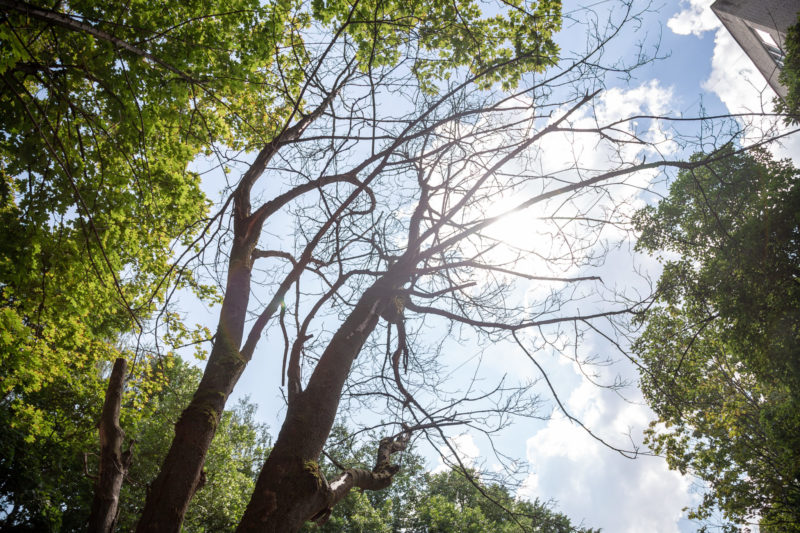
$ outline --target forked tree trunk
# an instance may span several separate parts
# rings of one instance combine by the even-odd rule
[[[309,125],[320,116],[336,93],[333,91],[312,114],[302,116],[295,125],[287,128],[261,150],[243,177],[233,196],[234,239],[230,251],[228,276],[213,347],[201,380],[190,404],[183,412],[175,427],[175,436],[157,477],[150,486],[142,515],[137,525],[136,533],[178,533],[192,497],[204,481],[203,468],[207,452],[215,433],[227,400],[252,355],[253,345],[245,356],[241,351],[249,299],[253,254],[265,219],[294,198],[321,185],[346,179],[337,177],[300,186],[262,205],[255,212],[251,212],[250,192],[252,187],[282,144],[298,138]]]
[[[392,297],[392,292],[405,280],[399,268],[384,276],[364,293],[349,316],[334,335],[315,368],[306,388],[290,401],[285,419],[275,444],[260,474],[246,511],[237,529],[237,533],[295,532],[307,521],[325,517],[332,506],[354,486],[370,489],[387,487],[396,469],[388,463],[389,452],[379,459],[373,472],[349,470],[329,484],[320,471],[318,461],[335,419],[342,390],[352,364],[378,322],[380,312]],[[399,452],[393,441],[382,447]]]
[[[99,428],[100,452],[99,474],[96,482],[88,529],[89,533],[110,533],[115,529],[120,490],[131,461],[131,452],[122,452],[124,433],[119,424],[121,401],[124,387],[127,364],[125,359],[119,357],[114,364],[107,388]]]

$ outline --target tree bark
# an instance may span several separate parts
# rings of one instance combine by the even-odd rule
[[[112,533],[116,524],[120,490],[131,461],[131,451],[122,452],[124,433],[119,424],[119,418],[127,364],[125,359],[119,357],[115,362],[109,380],[99,426],[100,454],[99,475],[96,483],[89,521],[88,533]]]
[[[302,116],[294,126],[287,127],[274,139],[265,145],[242,178],[233,195],[234,238],[231,249],[226,287],[213,346],[202,379],[188,407],[184,410],[175,427],[175,436],[157,477],[150,486],[143,511],[136,529],[137,533],[178,533],[190,501],[203,482],[203,467],[206,455],[228,398],[252,355],[255,345],[242,347],[249,300],[253,256],[265,219],[295,197],[321,185],[341,181],[353,181],[348,177],[333,177],[316,183],[298,187],[261,206],[252,213],[250,195],[252,187],[263,173],[268,163],[284,143],[298,138],[309,125],[320,116],[337,91],[332,91],[322,103],[310,114]]]
[[[366,476],[364,471],[345,472],[347,478],[330,485],[321,473],[317,462],[335,420],[342,389],[353,362],[376,325],[381,311],[391,301],[394,291],[408,278],[402,265],[398,265],[365,291],[353,310],[334,335],[311,376],[306,389],[296,395],[288,407],[286,417],[274,446],[260,474],[246,511],[237,529],[237,533],[280,533],[297,531],[306,521],[326,517],[326,512],[354,486],[363,486],[368,489],[379,485],[388,486],[395,471],[388,469],[388,454],[385,461],[379,460],[374,473]]]
[[[189,405],[183,412],[175,426],[175,435],[159,474],[149,488],[144,510],[136,531],[140,533],[149,532],[179,532],[183,519],[192,497],[201,484],[205,456],[213,438],[227,399],[247,364],[238,351],[242,341],[250,288],[252,246],[246,239],[236,239],[232,247],[229,273],[214,345],[211,351],[203,377]]]

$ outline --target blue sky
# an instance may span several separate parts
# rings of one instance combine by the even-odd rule
[[[586,524],[616,532],[656,531],[661,532],[694,531],[698,526],[683,518],[682,508],[697,502],[699,487],[696,480],[668,471],[661,459],[644,457],[631,461],[605,449],[572,424],[559,416],[526,438],[526,453],[533,471],[528,481],[527,494],[556,499],[560,509],[576,520],[584,519]],[[662,50],[670,56],[642,70],[628,87],[619,86],[626,94],[642,88],[653,98],[662,102],[672,115],[690,115],[698,112],[701,102],[709,114],[721,112],[740,113],[771,109],[772,91],[710,10],[711,0],[685,0],[659,4],[650,23],[663,25]],[[569,402],[576,413],[605,436],[621,436],[629,427],[635,437],[651,418],[649,410],[636,402],[638,391],[628,390],[626,396],[630,403],[613,394],[604,393],[583,379],[569,393]],[[800,143],[796,135],[771,148],[777,157],[792,157],[797,165],[800,160]],[[610,270],[622,268],[628,257],[611,259]]]
[[[610,532],[657,532],[694,531],[697,526],[684,519],[682,509],[698,501],[696,481],[668,470],[661,459],[646,456],[632,461],[602,446],[581,429],[556,413],[548,422],[521,421],[505,431],[497,441],[506,452],[527,462],[528,472],[519,495],[557,501],[557,508],[575,521]],[[710,11],[710,0],[673,0],[652,5],[638,31],[626,33],[610,52],[628,53],[639,39],[651,44],[660,39],[660,54],[668,57],[638,70],[633,80],[612,80],[606,93],[600,96],[599,107],[611,116],[623,116],[640,111],[681,116],[697,115],[702,104],[708,114],[749,112],[769,108],[773,93]],[[622,395],[596,388],[581,376],[576,363],[554,356],[543,362],[569,409],[605,439],[624,447],[630,447],[629,435],[636,443],[652,415],[641,403],[635,385],[624,390]],[[239,383],[232,399],[247,395],[260,406],[259,415],[276,436],[282,418],[279,355],[283,342],[266,335]],[[648,258],[633,256],[625,246],[606,260],[604,278],[609,285],[631,283],[630,271],[635,267],[657,273],[657,265]],[[483,354],[483,368],[488,375],[536,378],[535,372],[521,360],[504,356],[507,346],[497,346]],[[477,434],[454,432],[451,437],[465,459],[492,469],[496,466],[488,442]],[[780,158],[800,155],[800,141],[795,137],[772,149]],[[599,371],[602,379],[613,379],[618,374],[635,380],[635,374],[623,362]],[[193,306],[188,319],[214,327],[216,312]],[[610,349],[589,335],[580,350],[605,356]],[[599,13],[618,5],[614,0],[592,4]],[[478,357],[482,352],[465,347],[458,356]],[[427,450],[431,468],[437,468],[436,450]],[[561,39],[574,41],[576,30],[567,28]],[[563,11],[570,12],[578,3],[567,2]],[[641,198],[631,198],[632,203],[645,201]]]

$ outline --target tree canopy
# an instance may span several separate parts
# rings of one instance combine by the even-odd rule
[[[708,167],[703,159],[684,161],[673,145],[705,142],[668,127],[674,117],[656,117],[644,103],[631,116],[610,116],[603,90],[653,58],[641,49],[609,53],[611,43],[648,10],[623,1],[602,20],[590,7],[569,15],[582,40],[570,51],[554,44],[563,19],[559,0],[362,0],[56,3],[1,0],[0,153],[4,238],[0,246],[0,363],[3,418],[16,430],[3,450],[8,468],[17,469],[26,444],[62,447],[65,458],[90,445],[89,419],[98,416],[108,363],[121,355],[131,361],[121,422],[129,440],[141,434],[143,455],[128,474],[147,479],[148,487],[124,485],[124,527],[146,533],[208,527],[249,531],[296,531],[309,521],[323,526],[351,505],[379,523],[378,501],[361,493],[391,490],[409,446],[420,434],[446,451],[476,488],[507,508],[503,516],[476,500],[469,489],[446,495],[450,477],[428,479],[437,488],[417,503],[430,523],[446,529],[444,516],[469,527],[515,528],[537,516],[556,531],[570,526],[538,503],[523,504],[461,463],[448,432],[472,429],[490,438],[515,419],[539,418],[540,399],[530,377],[482,375],[481,358],[465,358],[461,343],[472,342],[481,353],[500,341],[528,363],[568,420],[584,425],[568,411],[541,363],[542,352],[574,352],[585,333],[614,338],[620,318],[640,310],[641,301],[604,284],[599,270],[641,188],[674,170]],[[227,414],[224,407],[251,359],[271,356],[286,399],[286,415],[268,456],[247,407]],[[371,461],[338,460],[336,472],[325,472],[324,451],[343,410],[378,419]],[[200,381],[169,397],[169,365],[177,352],[192,345],[207,359]],[[184,324],[172,297],[187,288],[220,312],[214,332]],[[24,512],[38,516],[52,512],[77,525],[81,503],[52,506],[38,494]],[[210,474],[221,471],[238,495],[211,507],[203,494],[218,494]],[[447,387],[447,362],[473,370],[460,387]],[[47,487],[61,498],[88,492],[60,493],[61,480],[44,468]],[[155,407],[166,409],[174,434],[152,418]],[[211,206],[199,184],[222,193],[220,204]],[[591,433],[609,447],[631,456],[637,451],[620,448]],[[224,443],[218,471],[214,442]],[[34,475],[22,491],[38,486]]]
[[[198,175],[186,167],[211,142],[234,141],[229,114],[214,111],[221,106],[212,93],[234,94],[252,65],[232,60],[230,43],[216,42],[216,36],[247,41],[234,30],[252,32],[265,12],[257,5],[231,5],[246,18],[237,22],[207,15],[201,6],[180,7],[169,13],[153,4],[71,3],[66,13],[21,2],[5,2],[0,35],[3,52],[0,74],[1,129],[0,156],[3,237],[0,253],[0,290],[4,331],[1,363],[5,406],[14,411],[15,426],[26,424],[30,439],[52,430],[51,423],[27,397],[52,383],[68,384],[79,395],[83,387],[96,387],[97,366],[121,353],[119,337],[131,333],[133,349],[155,311],[162,311],[166,296],[177,286],[192,286],[207,297],[213,294],[194,283],[190,272],[175,263],[175,246],[190,248],[209,209]],[[171,70],[158,69],[153,54],[169,57]],[[197,84],[176,74],[191,68]],[[147,358],[147,350],[139,349],[127,355]],[[173,28],[174,14],[189,22]],[[162,37],[167,28],[175,34],[175,40]],[[189,43],[207,41],[206,49]]]
[[[800,526],[800,314],[800,172],[789,163],[774,161],[766,151],[736,152],[729,147],[717,153],[694,155],[694,161],[705,161],[702,167],[680,173],[663,202],[639,212],[637,224],[641,232],[638,248],[663,257],[664,266],[653,307],[642,316],[646,328],[633,349],[644,363],[641,386],[659,421],[652,426],[647,439],[657,452],[664,454],[672,468],[697,475],[711,487],[696,513],[701,519],[718,507],[735,524],[758,519],[763,531],[796,531]]]
[[[464,476],[451,471],[431,475],[425,471],[423,458],[410,449],[403,459],[403,468],[389,488],[380,491],[351,492],[322,527],[310,525],[303,531],[375,533],[397,531],[529,531],[512,522],[511,516],[521,517],[523,526],[529,522],[548,532],[578,531],[570,526],[569,519],[543,505],[514,500],[503,486],[477,484],[493,498],[488,500]],[[79,411],[68,403],[76,401],[74,396],[55,395],[46,402],[62,431],[25,443],[24,436],[14,431],[4,432],[0,441],[2,450],[0,500],[10,507],[0,521],[2,531],[33,532],[84,532],[93,490],[92,477],[96,471],[96,440],[94,425],[96,405]],[[188,533],[234,531],[245,508],[257,474],[269,451],[271,439],[264,425],[255,421],[256,405],[244,399],[223,414],[205,465],[205,481],[191,502],[182,529]],[[130,389],[126,395],[123,424],[134,455],[121,495],[116,530],[125,532],[134,528],[145,499],[146,487],[156,475],[162,458],[170,442],[174,423],[196,387],[202,372],[179,359],[168,359],[152,370],[164,379],[164,387],[142,399],[143,390]],[[361,443],[341,425],[333,430],[327,452],[333,461],[368,467],[375,455],[375,445]],[[326,459],[321,466],[330,478],[337,474],[337,467]],[[130,406],[141,401],[142,416],[130,417]],[[504,512],[495,501],[514,511],[514,515]]]

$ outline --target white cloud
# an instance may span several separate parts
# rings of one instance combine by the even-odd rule
[[[701,36],[704,32],[716,29],[720,27],[721,23],[711,10],[710,7],[714,0],[682,0],[680,5],[684,8],[675,15],[667,22],[667,26],[675,33],[681,35],[687,35],[692,34],[696,36]]]
[[[473,437],[468,433],[463,433],[447,439],[455,450],[461,462],[468,468],[474,467],[477,459],[480,455],[480,450],[475,442]],[[442,446],[439,451],[440,455],[439,464],[433,469],[432,473],[439,473],[448,471],[450,467],[448,465],[456,462],[452,452],[447,446]]]
[[[665,114],[671,108],[672,90],[661,86],[658,80],[654,79],[630,89],[612,88],[602,94],[602,105],[597,117],[602,121],[609,121],[618,119],[634,113],[647,111],[655,115]]]
[[[577,180],[578,170],[584,175],[594,174],[603,169],[613,169],[633,163],[645,156],[669,155],[678,148],[669,138],[660,121],[643,119],[638,121],[621,122],[607,132],[622,142],[613,142],[591,131],[598,126],[604,126],[637,115],[664,115],[672,107],[673,91],[655,79],[630,89],[613,88],[601,93],[594,107],[586,106],[573,114],[570,120],[570,127],[584,132],[566,131],[547,135],[531,149],[531,155],[537,160],[538,172],[544,175],[558,176],[558,180],[551,180],[542,185],[540,181],[533,181],[532,187],[552,188],[564,185],[562,180]],[[551,247],[548,256],[536,258],[533,254],[526,258],[530,263],[528,270],[538,272],[550,270],[554,273],[565,273],[563,265],[553,261],[553,257],[571,257],[575,250],[569,242],[552,241],[552,235],[564,232],[563,225],[554,223],[533,223],[532,216],[556,216],[579,213],[583,216],[602,218],[627,203],[634,207],[641,207],[636,201],[642,187],[646,187],[658,171],[635,173],[624,178],[625,185],[609,185],[606,191],[594,189],[573,196],[566,202],[562,196],[546,204],[509,216],[494,225],[486,232],[522,249],[542,249],[541,243]],[[494,202],[489,211],[495,213],[502,212],[520,203],[520,197],[543,192],[539,189],[529,190],[518,188],[514,193]],[[563,109],[553,114],[552,122],[562,116],[567,110]],[[609,233],[614,229],[607,226],[603,229],[606,238],[614,238]],[[648,147],[636,142],[627,142],[635,138],[651,143]],[[574,271],[579,265],[573,263],[565,266]]]
[[[763,77],[758,71],[727,30],[721,28],[715,35],[715,46],[712,61],[712,71],[709,78],[703,85],[704,89],[717,95],[731,112],[761,112],[765,107],[772,108],[769,103],[775,94],[767,85]]]
[[[582,521],[586,526],[602,528],[607,531],[638,533],[644,531],[667,532],[679,531],[678,523],[683,514],[682,509],[694,503],[689,491],[690,483],[688,479],[668,470],[662,458],[642,457],[635,460],[628,459],[610,450],[595,440],[583,430],[563,417],[554,417],[546,427],[527,440],[527,454],[533,471],[520,491],[520,496],[530,498],[555,499],[559,510],[578,523]],[[628,428],[642,428],[651,416],[647,409],[639,405],[627,403],[613,395],[607,394],[585,381],[570,396],[568,405],[575,415],[591,426],[605,428],[604,433],[617,432],[615,445],[626,446]]]
[[[731,113],[771,113],[773,109],[772,100],[776,95],[748,57],[710,9],[713,0],[681,0],[682,9],[668,21],[667,25],[675,34],[701,36],[707,31],[716,30],[710,77],[703,83],[703,89],[717,95]],[[783,128],[772,118],[752,117],[740,120],[749,129],[742,141],[746,143],[760,139],[766,134],[774,135]],[[769,146],[776,158],[792,158],[796,165],[800,163],[800,138],[796,135]]]
[[[765,80],[726,29],[722,28],[717,31],[712,61],[712,70],[710,76],[703,85],[704,89],[717,95],[731,113],[772,113],[775,93],[767,84]],[[754,116],[741,119],[742,124],[747,127],[747,133],[742,143],[754,142],[766,135],[775,135],[786,130],[779,120],[771,117]],[[800,136],[794,135],[768,146],[776,158],[790,158],[794,160],[795,165],[800,165]]]

